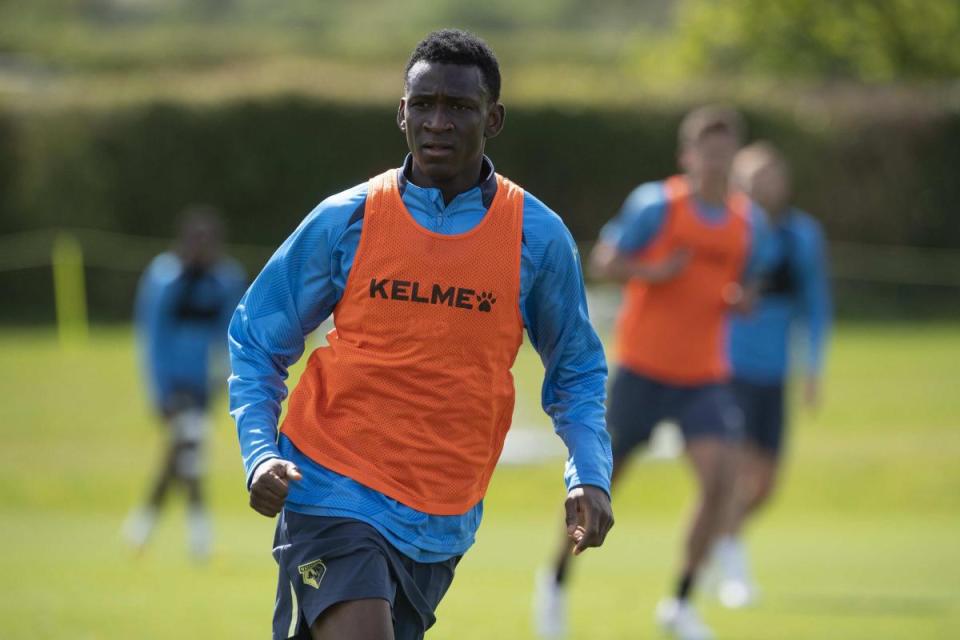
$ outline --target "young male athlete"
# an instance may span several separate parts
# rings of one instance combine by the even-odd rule
[[[503,129],[499,66],[485,42],[463,31],[445,30],[428,34],[409,58],[397,121],[411,152],[402,165],[323,201],[276,252],[240,303],[229,329],[233,367],[230,388],[253,508],[268,517],[280,513],[273,550],[280,569],[272,637],[374,640],[420,638],[433,623],[435,610],[450,584],[459,559],[472,544],[482,515],[482,501],[512,417],[514,389],[510,370],[525,329],[546,366],[542,404],[568,448],[566,510],[576,553],[601,544],[613,522],[608,492],[611,458],[603,411],[606,370],[601,343],[590,325],[576,248],[560,218],[530,194],[497,173],[484,153],[485,142]],[[305,337],[332,312],[336,328],[327,335],[328,344],[314,351],[294,392],[278,438],[277,425],[288,367],[302,355]]]
[[[642,185],[628,197],[618,216],[605,226],[591,259],[598,276],[625,281],[624,300],[617,326],[618,371],[613,382],[607,416],[613,443],[614,481],[619,478],[630,452],[648,440],[655,425],[665,419],[676,419],[684,435],[687,455],[695,471],[699,492],[698,505],[688,529],[684,556],[674,598],[663,601],[657,611],[660,623],[680,639],[696,639],[712,637],[689,603],[695,577],[717,532],[731,492],[734,453],[743,425],[728,385],[729,370],[725,346],[727,314],[742,296],[742,283],[755,277],[764,262],[764,216],[744,195],[728,191],[730,165],[741,141],[741,118],[734,110],[710,105],[696,110],[684,118],[679,131],[679,161],[684,174]],[[570,555],[561,549],[551,570],[539,577],[536,607],[539,632],[548,638],[565,634],[564,587]]]
[[[140,280],[135,307],[135,320],[143,368],[155,409],[167,425],[169,437],[165,456],[144,505],[132,513],[125,524],[124,532],[129,542],[139,549],[145,545],[171,488],[179,483],[186,490],[189,505],[187,521],[191,554],[198,560],[204,560],[210,552],[211,530],[203,493],[203,453],[208,425],[208,411],[211,392],[221,389],[226,376],[226,327],[246,284],[245,276],[238,264],[222,255],[222,225],[215,211],[207,207],[190,207],[183,215],[178,242],[174,250],[157,256],[150,264]]]
[[[776,259],[751,313],[732,317],[730,329],[730,353],[734,376],[733,389],[745,418],[745,439],[737,473],[737,484],[731,516],[714,548],[714,560],[719,571],[718,597],[725,606],[737,607],[747,605],[756,597],[740,535],[744,522],[768,500],[775,485],[783,442],[785,414],[785,383],[788,371],[791,338],[798,325],[804,325],[806,332],[804,403],[813,409],[818,402],[823,359],[832,316],[823,234],[817,221],[806,213],[790,205],[791,177],[787,161],[775,147],[765,142],[757,142],[740,151],[734,162],[734,181],[770,214]]]

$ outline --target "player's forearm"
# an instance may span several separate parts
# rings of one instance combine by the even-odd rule
[[[265,427],[261,429],[252,428],[247,430],[248,444],[240,446],[244,453],[243,460],[246,482],[246,486],[249,487],[255,471],[260,464],[268,460],[282,457],[276,443],[276,427]],[[272,434],[272,441],[268,434]],[[260,437],[261,433],[265,437]]]
[[[760,283],[764,277],[768,275],[773,265],[773,258],[768,248],[764,246],[753,246],[750,251],[742,269],[740,282],[744,285],[756,283]]]
[[[251,384],[235,375],[230,378],[230,398],[231,414],[235,419],[242,458],[248,483],[257,465],[264,460],[271,457],[280,457],[277,441],[277,427],[280,410],[280,401],[260,391],[250,392]],[[252,398],[256,400],[246,401]]]
[[[564,441],[570,454],[567,472],[568,487],[584,484],[592,484],[608,489],[611,466],[609,440],[605,427],[605,409],[604,405],[607,368],[602,344],[590,322],[579,261],[571,238],[567,232],[556,244],[556,251],[547,255],[551,260],[550,267],[542,270],[526,301],[524,316],[531,342],[540,355],[545,367],[542,395],[543,410],[552,418],[556,431]]]
[[[568,489],[577,485],[588,484],[598,486],[609,492],[610,474],[612,470],[612,462],[609,437],[605,425],[605,386],[607,369],[598,339],[594,349],[582,344],[581,359],[575,364],[558,365],[555,369],[548,368],[543,390],[544,410],[554,419],[555,429],[568,449],[569,457],[565,473],[565,479]],[[582,353],[593,354],[584,358]]]
[[[564,479],[567,489],[583,485],[592,485],[600,488],[609,494],[612,469],[612,460],[609,437],[605,429],[579,425],[570,427],[561,431],[561,436],[567,446],[569,454],[564,473]]]
[[[777,246],[775,234],[763,212],[753,205],[750,211],[750,244],[741,276],[741,283],[747,283],[762,280],[774,266],[777,258]]]
[[[280,331],[274,326],[261,326],[247,316],[245,304],[241,304],[234,315],[229,332],[229,347],[232,372],[228,382],[231,414],[236,421],[239,441],[248,482],[256,466],[266,458],[280,456],[276,444],[278,423],[282,402],[287,395],[286,380],[289,352],[297,350],[296,346],[277,344],[270,340],[272,335],[293,335],[292,326],[287,332]],[[299,348],[302,353],[302,337]]]
[[[628,263],[625,259],[619,258],[599,271],[604,279],[621,283],[631,280],[637,280],[649,283],[656,283],[661,280],[656,265],[637,263]]]
[[[261,420],[267,419],[275,424],[280,413],[281,405],[287,394],[285,382],[287,375],[286,361],[254,343],[239,343],[232,328],[229,345],[231,374],[228,380],[231,413],[242,412],[243,415],[253,415]]]
[[[157,344],[151,342],[148,336],[141,333],[138,346],[141,368],[146,384],[150,399],[155,408],[160,408],[166,393],[165,377],[159,366]]]
[[[806,366],[808,374],[816,377],[820,376],[823,366],[826,348],[829,338],[831,323],[829,311],[825,311],[821,314],[811,315],[808,320],[808,352]]]
[[[563,332],[541,332],[538,336],[543,342],[533,341],[545,363],[545,369],[542,393],[542,405],[545,412],[553,419],[557,433],[564,437],[564,433],[584,428],[605,433],[605,409],[604,405],[607,374],[607,367],[602,344],[591,326],[585,310],[568,320],[568,325]]]
[[[611,245],[598,244],[591,254],[589,263],[591,276],[598,279],[623,283],[633,278],[645,279],[646,274],[642,265],[633,264],[618,253],[616,248]]]

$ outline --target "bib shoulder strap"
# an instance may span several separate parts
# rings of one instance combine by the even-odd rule
[[[665,221],[663,227],[663,233],[668,233],[676,224],[680,224],[678,218],[687,218],[691,208],[690,187],[687,178],[683,175],[674,175],[664,180],[664,188],[666,199]]]
[[[510,224],[518,238],[518,247],[522,232],[524,197],[524,189],[501,174],[496,174],[497,184],[497,193],[491,205],[491,209],[487,214],[496,213],[499,217],[506,213],[509,217],[500,219],[510,219]],[[502,212],[494,212],[493,208],[502,209]]]
[[[524,194],[523,188],[504,176],[498,173],[496,175],[498,195],[502,193],[505,200],[511,207],[522,206]]]
[[[397,172],[400,169],[392,168],[369,179],[368,184],[368,199],[372,197],[381,197],[387,195],[391,192],[395,192],[399,195],[399,189],[397,185]]]
[[[363,212],[363,218],[369,222],[372,217],[378,217],[388,199],[393,198],[400,200],[400,195],[397,183],[397,169],[393,168],[368,179],[368,189]]]
[[[670,206],[672,206],[683,200],[688,199],[690,191],[689,184],[685,176],[681,175],[675,175],[668,178],[664,182],[664,187],[667,201]]]

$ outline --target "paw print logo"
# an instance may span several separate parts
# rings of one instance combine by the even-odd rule
[[[496,298],[494,297],[492,292],[480,292],[477,298],[479,302],[478,307],[479,311],[484,312],[490,312],[494,303],[496,302]]]

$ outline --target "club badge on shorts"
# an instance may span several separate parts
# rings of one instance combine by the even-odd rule
[[[301,575],[304,584],[319,589],[319,585],[326,571],[326,567],[322,560],[316,560],[298,566],[298,570]]]

